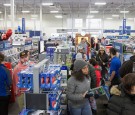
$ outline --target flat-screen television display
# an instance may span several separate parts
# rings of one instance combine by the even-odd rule
[[[39,41],[39,53],[43,53],[44,51],[44,41]]]

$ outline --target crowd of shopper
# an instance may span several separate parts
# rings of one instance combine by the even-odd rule
[[[107,54],[104,48],[105,47],[101,47],[95,57],[96,58],[89,59],[88,57],[86,58],[87,53],[86,48],[87,50],[87,42],[83,37],[78,47],[78,52],[76,55],[76,59],[75,59],[73,64],[72,65],[72,74],[68,81],[67,88],[67,96],[70,114],[71,115],[96,115],[97,111],[96,101],[94,95],[88,95],[88,91],[96,87],[100,87],[102,79],[105,79],[105,85],[109,86],[110,99],[109,99],[106,110],[107,110],[106,114],[109,115],[134,115],[135,111],[134,109],[135,107],[135,74],[133,73],[135,69],[134,63],[135,61],[135,56],[132,56],[129,61],[124,62],[121,66],[121,62],[117,54],[117,50],[113,47],[109,49],[109,54]],[[93,110],[93,105],[95,106]]]

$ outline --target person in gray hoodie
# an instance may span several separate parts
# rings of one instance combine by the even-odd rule
[[[67,86],[67,95],[69,110],[71,115],[92,115],[92,113],[90,105],[89,100],[91,97],[91,95],[87,93],[90,88],[90,84],[91,80],[89,76],[89,74],[88,63],[82,60],[76,60],[74,63],[73,73],[72,74],[68,81]]]

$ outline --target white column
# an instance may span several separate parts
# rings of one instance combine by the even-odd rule
[[[5,17],[4,25],[4,29],[7,30],[7,17],[6,6],[5,7],[5,15],[4,19]]]
[[[14,16],[15,18],[14,13],[14,0],[10,0],[11,4],[11,27],[13,32],[12,36],[14,36],[14,32],[15,34],[14,29],[15,31],[14,26],[15,22],[14,21]]]
[[[42,3],[40,6],[40,26],[41,36],[43,32],[43,28],[42,23],[43,25],[42,20]]]

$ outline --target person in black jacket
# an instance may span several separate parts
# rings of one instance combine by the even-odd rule
[[[107,111],[107,115],[135,115],[135,73],[130,73],[125,76],[124,77],[121,84],[118,86],[113,86],[110,91],[110,92],[112,95],[112,96],[109,101]]]
[[[133,71],[133,64],[135,61],[135,56],[134,54],[131,58],[130,56],[130,60],[124,62],[120,68],[119,71],[119,73],[121,77],[122,79],[126,74],[134,72]]]
[[[96,59],[101,67],[102,68],[101,73],[102,77],[105,78],[105,75],[107,71],[106,67],[107,68],[108,61],[109,59],[107,54],[106,53],[104,48],[102,46],[99,51],[97,57],[96,55]]]

